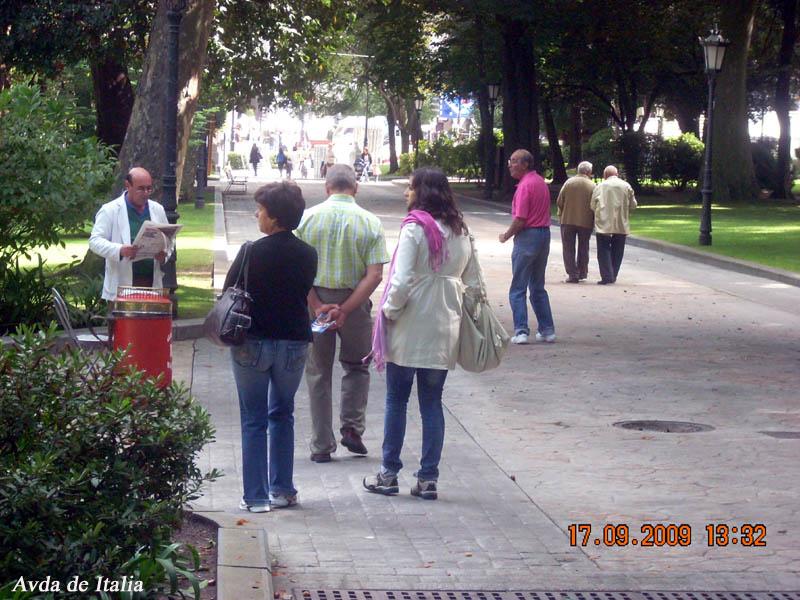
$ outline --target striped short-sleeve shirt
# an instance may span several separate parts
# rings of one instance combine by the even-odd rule
[[[367,265],[388,263],[390,258],[387,251],[383,227],[378,217],[357,205],[354,197],[344,194],[333,194],[327,200],[305,211],[300,224],[294,233],[299,238],[315,248],[318,254],[318,268],[314,286],[338,289],[354,289],[365,274]]]

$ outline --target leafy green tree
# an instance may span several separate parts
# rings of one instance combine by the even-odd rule
[[[108,150],[94,138],[80,138],[75,133],[86,116],[75,109],[71,99],[52,91],[43,93],[35,86],[17,84],[0,92],[0,153],[3,157],[0,167],[0,252],[0,265],[22,254],[28,255],[36,247],[59,243],[62,234],[79,230],[93,213],[108,186],[112,163]]]
[[[156,2],[152,0],[125,0],[93,2],[65,0],[6,0],[0,6],[0,63],[5,69],[6,77],[0,76],[0,89],[14,79],[34,78],[43,80],[59,78],[65,68],[85,60],[89,63],[93,86],[97,120],[97,135],[105,143],[117,149],[121,146],[134,100],[129,68],[141,64],[146,46],[146,39]]]

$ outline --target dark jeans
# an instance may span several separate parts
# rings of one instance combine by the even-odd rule
[[[385,411],[382,472],[396,475],[401,469],[403,465],[400,457],[405,435],[407,406],[415,374],[417,379],[417,389],[422,425],[422,444],[421,467],[415,476],[425,481],[438,480],[439,473],[438,466],[443,448],[445,424],[442,405],[443,387],[449,371],[445,370],[405,367],[389,362],[386,366],[387,393]]]
[[[616,281],[623,258],[626,240],[626,234],[604,234],[596,233],[596,239],[598,263],[602,282],[612,283]]]
[[[509,291],[509,301],[513,317],[515,334],[523,333],[530,334],[526,298],[529,291],[531,303],[538,323],[537,331],[544,336],[555,333],[553,318],[548,294],[545,288],[545,273],[549,254],[550,238],[550,227],[524,229],[516,234],[512,254],[512,279]]]
[[[252,505],[269,504],[269,495],[293,495],[297,493],[293,483],[294,426],[294,397],[301,381],[308,348],[308,342],[300,341],[249,338],[243,345],[231,348],[234,377],[239,398],[241,427],[242,453],[243,498],[246,503]]]
[[[575,225],[565,225],[561,224],[561,233],[564,265],[568,277],[572,279],[585,279],[588,274],[589,252],[589,246],[592,230],[591,228],[580,227]],[[577,257],[576,254],[576,237],[577,239]]]

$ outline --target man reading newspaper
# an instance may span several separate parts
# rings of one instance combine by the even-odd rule
[[[152,178],[146,170],[140,167],[133,167],[126,176],[124,194],[103,205],[97,213],[89,241],[89,246],[92,251],[105,259],[105,273],[102,296],[106,300],[115,300],[119,286],[162,287],[162,266],[174,249],[174,238],[180,226],[169,226],[163,206],[148,198],[153,189]],[[143,230],[141,238],[138,233]]]

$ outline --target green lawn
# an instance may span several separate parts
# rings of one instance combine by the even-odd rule
[[[633,235],[657,239],[795,272],[800,272],[800,206],[756,205],[726,206],[712,206],[712,247],[699,247],[698,240],[701,208],[699,204],[650,204],[643,200],[640,207],[632,213],[631,226]]]

